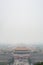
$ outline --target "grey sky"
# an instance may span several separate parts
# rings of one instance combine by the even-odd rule
[[[32,42],[43,42],[43,0],[0,0],[0,42],[5,43],[27,43],[25,42],[29,43],[28,42],[34,43]]]

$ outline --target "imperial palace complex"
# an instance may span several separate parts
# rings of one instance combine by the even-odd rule
[[[30,56],[30,50],[27,49],[29,48],[23,47],[17,47],[16,49],[15,47],[14,58],[17,59],[28,59]]]

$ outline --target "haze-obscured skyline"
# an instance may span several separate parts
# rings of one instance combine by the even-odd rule
[[[30,42],[28,43],[39,42],[43,42],[43,0],[0,0],[0,42],[3,43],[14,43],[12,44],[16,43],[14,44],[18,43],[16,44],[21,43],[26,43]]]

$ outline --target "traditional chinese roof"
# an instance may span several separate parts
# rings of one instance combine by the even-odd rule
[[[14,49],[17,51],[28,51],[28,48],[24,47],[18,47]]]

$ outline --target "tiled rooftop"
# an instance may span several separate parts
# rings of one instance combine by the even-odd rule
[[[18,47],[14,49],[17,51],[27,51],[29,49],[25,47]]]

